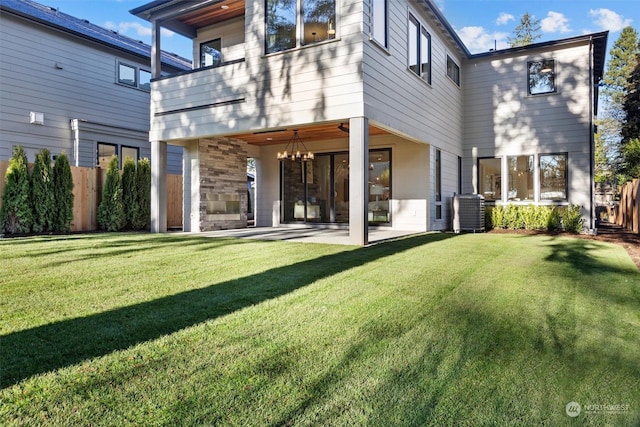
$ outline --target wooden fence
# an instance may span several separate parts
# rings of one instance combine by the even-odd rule
[[[74,201],[73,218],[71,226],[71,230],[75,232],[92,231],[97,230],[97,212],[102,193],[102,185],[106,176],[106,170],[98,168],[71,167],[74,186]],[[182,175],[167,175],[167,228],[182,228]],[[4,178],[8,165],[8,161],[0,161],[0,207],[2,203],[2,196],[4,192]]]
[[[618,205],[614,209],[614,223],[636,233],[640,233],[640,179],[634,179],[634,180],[626,183],[622,188],[620,192],[620,200]]]

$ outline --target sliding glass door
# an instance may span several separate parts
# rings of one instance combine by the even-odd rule
[[[330,154],[316,154],[315,159],[306,162],[288,161],[281,161],[281,218],[284,223],[298,222],[305,223],[349,223],[349,153],[332,153]],[[372,150],[369,154],[369,179],[368,221],[373,224],[388,224],[391,220],[389,206],[391,184],[390,149]]]

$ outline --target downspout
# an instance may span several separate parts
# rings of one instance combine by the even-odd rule
[[[595,98],[594,84],[595,84],[593,75],[594,71],[593,48],[593,37],[589,36],[589,86],[590,100],[589,104],[590,114],[589,126],[590,132],[590,145],[589,149],[590,157],[590,187],[590,228],[593,233],[597,234],[595,210],[595,177],[594,173],[595,167],[595,159],[594,152],[595,150],[594,103],[598,101]]]
[[[73,159],[72,163],[75,167],[79,167],[79,156],[80,134],[79,123],[78,119],[71,119],[70,123],[73,134]]]

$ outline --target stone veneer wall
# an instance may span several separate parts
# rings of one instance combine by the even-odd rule
[[[245,141],[227,138],[210,138],[200,140],[199,145],[200,180],[200,231],[208,231],[224,229],[245,228],[247,224],[247,145]],[[218,215],[207,213],[207,201],[213,197],[227,197],[231,195],[238,195],[240,199],[240,215]]]

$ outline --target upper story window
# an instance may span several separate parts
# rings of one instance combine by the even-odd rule
[[[414,16],[409,15],[409,69],[428,83],[431,83],[431,40],[430,35]]]
[[[222,63],[221,43],[221,39],[219,38],[214,40],[203,43],[200,44],[200,67],[204,67],[217,66]]]
[[[388,0],[372,0],[371,5],[371,23],[372,27],[371,32],[371,38],[386,48],[388,48]]]
[[[456,85],[460,86],[460,68],[447,54],[447,75]]]
[[[273,53],[336,38],[336,13],[335,0],[266,0],[266,53]]]
[[[556,92],[555,71],[555,60],[542,60],[540,61],[531,61],[527,63],[528,75],[528,93],[531,95],[543,94]]]
[[[150,92],[151,74],[149,71],[141,69],[137,67],[120,62],[118,62],[117,70],[118,70],[117,82],[121,84],[142,89]]]

